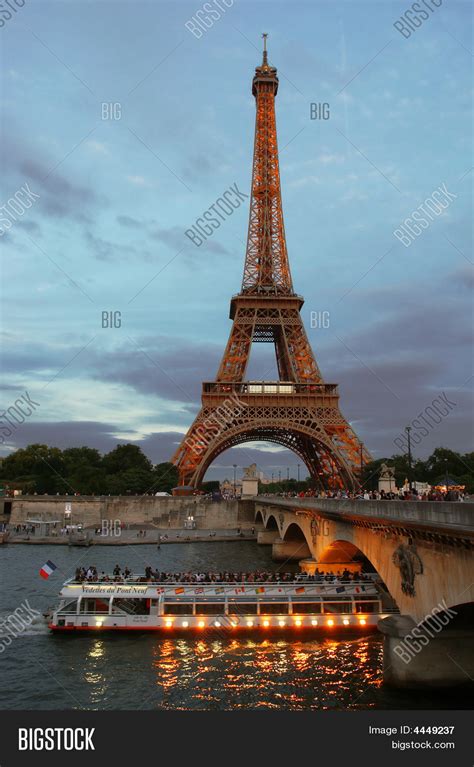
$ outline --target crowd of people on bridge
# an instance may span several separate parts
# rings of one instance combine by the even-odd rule
[[[309,490],[300,492],[292,491],[276,493],[261,493],[261,495],[272,497],[276,496],[286,498],[303,498],[353,500],[386,500],[409,501],[450,501],[463,502],[466,498],[465,494],[457,490],[449,490],[443,493],[439,490],[433,489],[428,492],[420,493],[414,488],[409,491],[386,492],[383,490],[379,490],[351,492],[344,490],[340,490],[332,492],[328,491]]]
[[[96,566],[82,567],[76,569],[74,581],[79,582],[110,582],[122,583],[128,581],[139,582],[207,584],[263,583],[280,584],[295,582],[346,584],[372,581],[371,577],[359,571],[354,572],[344,569],[335,573],[316,569],[315,574],[258,570],[251,572],[236,571],[196,572],[175,572],[154,570],[151,566],[146,566],[144,574],[134,575],[128,565],[122,569],[117,563],[111,575],[103,571],[99,574]]]

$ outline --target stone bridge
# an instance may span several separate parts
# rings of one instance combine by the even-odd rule
[[[259,527],[259,543],[272,544],[273,558],[280,561],[299,560],[303,570],[327,569],[336,564],[354,566],[354,562],[367,564],[367,560],[380,575],[401,614],[381,621],[378,626],[385,636],[385,677],[388,682],[422,684],[429,680],[438,684],[461,684],[474,682],[474,653],[472,640],[474,636],[474,503],[340,500],[332,499],[284,499],[260,496],[255,498],[255,520]],[[426,634],[433,621],[433,614],[447,627],[427,640]],[[417,636],[424,650],[413,653]],[[406,658],[402,657],[406,645]]]

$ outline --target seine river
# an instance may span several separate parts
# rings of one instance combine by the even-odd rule
[[[228,640],[207,635],[197,638],[161,638],[149,634],[52,636],[41,617],[0,653],[0,707],[7,709],[244,709],[380,709],[467,708],[469,704],[446,694],[403,693],[387,690],[381,684],[382,642],[379,634],[347,640],[328,638],[307,640],[246,638]],[[56,604],[58,591],[64,580],[74,574],[76,566],[95,564],[99,570],[111,571],[116,563],[129,566],[134,573],[142,572],[147,564],[170,571],[276,568],[270,557],[271,548],[247,542],[164,544],[160,550],[151,545],[119,547],[95,546],[87,549],[37,545],[0,545],[0,622],[28,598],[30,606],[42,612]],[[46,582],[39,577],[38,570],[50,558],[59,568]]]

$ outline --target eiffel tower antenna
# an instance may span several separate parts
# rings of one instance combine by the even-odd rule
[[[263,51],[263,60],[262,65],[264,66],[268,65],[267,47],[267,43],[268,33],[262,33],[263,43],[264,46]]]
[[[265,441],[279,444],[295,452],[306,465],[309,473],[318,486],[328,489],[357,487],[363,466],[370,458],[368,451],[362,448],[353,430],[339,410],[337,384],[324,382],[306,334],[300,313],[305,299],[295,293],[290,271],[283,216],[275,109],[275,101],[279,84],[277,69],[267,64],[267,33],[263,33],[263,62],[256,67],[251,89],[256,101],[256,114],[250,210],[244,269],[241,291],[230,299],[230,319],[234,322],[215,380],[203,383],[201,409],[172,459],[179,469],[181,487],[198,487],[211,463],[225,450],[248,441]],[[249,381],[246,374],[252,343],[271,343],[275,347],[278,381]]]

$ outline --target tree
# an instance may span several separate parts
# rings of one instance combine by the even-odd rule
[[[204,492],[209,493],[220,489],[220,484],[218,480],[211,480],[204,482],[201,484],[201,488]]]
[[[139,469],[133,468],[126,471],[120,475],[119,480],[121,484],[121,494],[144,494],[149,492],[153,485],[153,477],[152,472],[144,469]]]
[[[120,444],[113,450],[103,457],[102,462],[107,474],[118,474],[131,469],[150,471],[152,470],[152,464],[144,454],[139,446],[128,443],[128,444]]]
[[[18,450],[4,459],[1,468],[1,478],[5,481],[11,481],[26,482],[35,491],[39,493],[62,493],[71,492],[65,477],[65,466],[60,449],[37,443]]]
[[[91,466],[79,464],[75,470],[67,477],[69,484],[74,491],[84,495],[99,494],[105,494],[107,487],[107,477],[104,469],[100,467]]]
[[[78,466],[100,467],[103,459],[100,453],[97,449],[84,446],[82,447],[75,447],[65,449],[62,454],[66,469],[67,472],[70,473],[76,470]]]
[[[156,465],[153,471],[153,489],[149,492],[172,492],[170,491],[179,484],[179,473],[177,467],[170,462],[164,462]]]
[[[428,481],[432,483],[445,482],[446,474],[451,477],[456,478],[464,474],[469,467],[469,463],[467,464],[463,461],[463,457],[458,453],[446,448],[440,447],[435,449],[426,461],[426,465]]]

